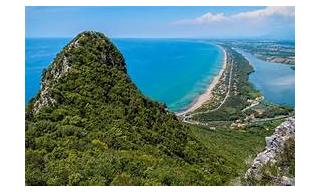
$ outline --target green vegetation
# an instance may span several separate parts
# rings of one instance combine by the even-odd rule
[[[210,152],[199,142],[188,134],[189,128],[181,124],[177,119],[175,115],[166,111],[163,105],[149,100],[143,96],[131,81],[126,73],[125,63],[121,54],[103,34],[91,32],[86,32],[79,35],[58,54],[54,62],[44,74],[42,91],[47,90],[48,94],[43,98],[38,95],[38,100],[55,100],[50,104],[38,107],[37,98],[30,103],[26,121],[26,185],[91,185],[132,184],[136,185],[155,184],[199,184],[206,180],[188,180],[190,172],[194,171],[196,175],[204,177],[204,174],[199,173],[198,164],[219,161],[221,160]],[[209,181],[213,176],[220,177],[214,173],[206,175]],[[173,177],[175,172],[186,177]],[[65,75],[64,70],[67,66],[71,67]],[[177,179],[174,180],[168,179],[169,176]]]
[[[287,116],[293,113],[294,113],[294,109],[291,107],[286,106],[282,105],[276,105],[268,103],[262,103],[261,105],[256,107],[255,110],[259,110],[261,112],[258,114],[256,114],[256,118],[271,118],[279,116]],[[246,111],[247,113],[250,111]]]
[[[264,149],[265,145],[265,137],[271,135],[276,127],[283,121],[277,120],[275,121],[271,121],[264,123],[257,123],[249,125],[241,129],[231,129],[228,127],[224,127],[222,126],[213,130],[211,130],[206,127],[193,126],[192,129],[193,134],[206,146],[208,147],[210,151],[213,151],[217,154],[221,155],[221,157],[228,160],[228,162],[225,166],[224,170],[229,170],[229,179],[228,184],[232,184],[233,180],[238,177],[241,178],[247,170],[249,166],[248,162],[253,159],[256,155]]]
[[[26,185],[222,185],[231,184],[234,179],[242,176],[247,168],[246,159],[254,156],[265,147],[264,137],[271,134],[272,129],[282,121],[251,124],[240,130],[233,129],[223,126],[215,130],[210,130],[202,127],[185,125],[172,113],[167,110],[164,104],[151,101],[140,93],[127,74],[125,61],[118,49],[101,33],[93,32],[85,32],[80,34],[65,47],[57,56],[48,69],[43,72],[41,92],[30,102],[26,110],[25,145],[25,169]],[[240,90],[241,98],[231,97],[228,106],[240,103],[253,96]],[[233,120],[243,106],[232,108],[226,108],[227,112],[235,110]],[[239,78],[244,90],[252,89],[246,83],[246,79]],[[242,65],[244,74],[248,74],[252,69]]]

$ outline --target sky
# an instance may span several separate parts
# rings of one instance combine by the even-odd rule
[[[47,37],[73,37],[82,31],[91,30],[102,32],[106,35],[112,38],[202,38],[232,39],[239,38],[290,39],[294,39],[295,33],[295,12],[294,7],[193,7],[100,7],[26,7],[26,38]]]

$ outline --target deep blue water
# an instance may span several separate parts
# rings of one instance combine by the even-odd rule
[[[221,49],[212,43],[211,44],[195,40],[169,39],[113,39],[113,41],[123,54],[127,64],[128,72],[131,78],[142,92],[150,98],[167,104],[168,108],[173,111],[178,111],[183,109],[190,105],[195,98],[204,92],[213,77],[213,74],[218,74],[221,68],[223,59],[223,53]],[[42,70],[48,66],[58,52],[67,44],[70,39],[26,39],[26,88],[25,101],[27,102],[37,93],[40,88],[40,78]]]
[[[266,100],[278,104],[282,104],[294,107],[295,105],[295,70],[291,69],[291,65],[289,65],[278,63],[267,62],[260,59],[251,54],[238,49],[236,50],[241,53],[250,63],[254,68],[255,72],[250,74],[249,80],[257,89],[261,91],[264,96]]]

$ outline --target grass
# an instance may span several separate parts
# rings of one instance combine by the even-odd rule
[[[227,127],[222,127],[211,130],[207,128],[199,126],[192,126],[191,130],[192,130],[193,135],[207,147],[217,155],[227,160],[228,167],[233,171],[227,183],[230,184],[235,179],[244,175],[245,172],[249,167],[248,161],[249,163],[258,153],[264,150],[265,144],[265,137],[272,135],[275,127],[281,124],[282,120],[276,120],[262,123],[258,123],[249,125],[244,128],[240,129],[231,129]]]

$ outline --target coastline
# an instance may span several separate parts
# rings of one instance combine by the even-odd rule
[[[180,112],[174,113],[178,116],[182,116],[186,115],[186,114],[194,111],[200,107],[205,103],[211,99],[213,95],[212,96],[212,91],[216,86],[221,78],[223,74],[226,69],[227,63],[227,57],[226,50],[222,47],[218,45],[223,51],[224,53],[224,57],[222,67],[220,70],[218,75],[214,77],[213,78],[211,82],[205,92],[196,98],[194,100],[186,109]]]

